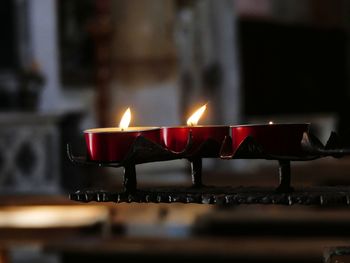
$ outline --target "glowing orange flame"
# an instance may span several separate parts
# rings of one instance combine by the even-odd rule
[[[205,111],[206,109],[206,105],[208,104],[206,104],[202,106],[197,110],[188,118],[187,123],[188,126],[192,126],[197,125],[198,122],[201,117]]]
[[[120,128],[123,130],[128,128],[131,120],[131,113],[130,108],[127,108],[127,109],[123,115],[123,117],[122,117],[120,122],[119,127]]]

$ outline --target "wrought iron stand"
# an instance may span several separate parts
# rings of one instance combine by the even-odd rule
[[[105,163],[92,161],[84,157],[73,156],[69,144],[67,150],[68,156],[73,163],[124,168],[124,190],[120,192],[113,192],[89,190],[85,191],[78,191],[69,195],[72,200],[83,202],[95,201],[100,202],[158,202],[170,203],[174,202],[189,203],[214,204],[277,204],[290,205],[294,204],[309,205],[323,205],[327,204],[350,205],[350,187],[331,187],[294,189],[291,185],[291,161],[306,161],[328,156],[332,156],[337,158],[350,154],[350,149],[339,148],[339,140],[333,132],[325,146],[315,137],[308,133],[304,133],[301,143],[304,154],[299,156],[277,156],[265,154],[263,148],[251,137],[246,138],[237,151],[233,153],[230,149],[231,138],[227,137],[221,145],[214,141],[209,140],[203,143],[196,152],[190,154],[191,142],[191,134],[189,134],[188,146],[183,152],[177,153],[172,152],[140,136],[136,139],[130,152],[123,161]],[[239,187],[209,187],[204,185],[202,181],[202,158],[209,158],[228,159],[258,159],[277,160],[279,165],[279,184],[277,188]],[[186,158],[191,164],[192,187],[140,189],[137,188],[136,170],[135,165],[143,163],[172,160]]]

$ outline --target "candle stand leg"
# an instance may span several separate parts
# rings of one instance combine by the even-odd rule
[[[281,192],[293,192],[294,190],[292,186],[291,188],[291,170],[290,161],[288,160],[279,160],[279,185],[276,190],[276,191]]]
[[[190,160],[191,164],[191,169],[192,185],[195,187],[200,187],[203,185],[202,182],[202,159],[200,158],[195,158]]]
[[[134,164],[130,164],[132,165],[125,166],[124,169],[124,183],[123,181],[124,191],[127,192],[131,192],[135,191],[137,187],[136,172],[136,168]]]

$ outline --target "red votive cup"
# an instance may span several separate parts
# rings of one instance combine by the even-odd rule
[[[160,144],[160,128],[154,127],[130,127],[123,130],[119,128],[99,128],[86,130],[84,131],[87,150],[88,156],[90,160],[104,162],[109,162],[120,161],[124,159],[130,150],[137,136],[142,136],[156,143]]]
[[[225,137],[230,135],[230,126],[181,126],[179,127],[165,127],[161,128],[161,144],[166,148],[174,152],[181,152],[185,150],[188,143],[188,139],[190,132],[192,135],[192,145],[188,150],[188,154],[192,154],[199,150],[200,146],[205,142],[210,139],[217,143],[219,149],[223,142]],[[219,155],[219,150],[214,151],[216,152],[210,152],[208,157],[215,157]]]
[[[258,124],[246,125],[231,126],[232,142],[233,152],[234,154],[243,141],[250,135],[255,141],[257,143],[262,146],[263,150],[265,154],[288,156],[298,156],[304,154],[301,146],[301,142],[304,132],[308,132],[309,128],[309,124],[305,123],[299,124],[270,124],[262,125]]]

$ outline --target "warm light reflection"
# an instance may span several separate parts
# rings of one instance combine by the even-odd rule
[[[0,208],[0,227],[32,228],[68,227],[72,227],[92,225],[100,222],[104,222],[108,219],[109,213],[107,207],[97,206],[61,206],[38,206],[20,207],[22,206],[7,208]]]
[[[273,122],[273,121],[269,121],[269,125],[275,124]]]
[[[128,128],[131,120],[131,113],[130,108],[127,108],[127,109],[124,114],[120,122],[119,127],[120,128],[123,130]]]
[[[208,104],[205,104],[196,111],[188,118],[187,123],[188,126],[192,126],[197,125],[199,120],[205,111],[206,109],[206,105]]]

